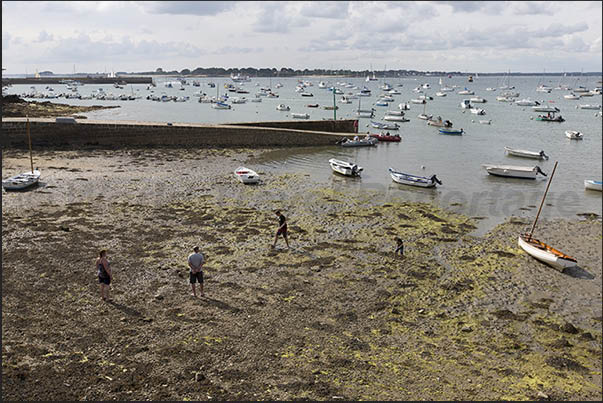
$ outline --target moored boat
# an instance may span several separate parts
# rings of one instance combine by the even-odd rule
[[[284,104],[279,104],[276,108],[276,110],[283,111],[289,111],[290,109],[290,107]]]
[[[439,131],[440,134],[451,135],[461,135],[465,132],[464,131],[461,127],[461,129],[445,128],[440,128]]]
[[[532,166],[534,167],[526,166],[498,165],[487,164],[483,164],[483,166],[490,175],[505,177],[527,179],[535,179],[539,173],[545,176],[547,175],[541,170],[539,166]]]
[[[427,125],[438,127],[450,128],[454,125],[448,120],[442,120],[441,116],[439,116],[435,119],[432,118],[427,121]]]
[[[598,191],[602,191],[603,187],[603,183],[602,181],[588,180],[584,180],[584,185],[585,189]]]
[[[370,121],[371,126],[378,129],[385,130],[398,130],[400,126],[396,123],[384,123],[372,121]]]
[[[360,176],[360,172],[364,169],[363,168],[354,163],[350,162],[343,161],[333,158],[328,161],[332,170],[335,172],[345,176],[349,176],[353,177]]]
[[[383,119],[387,121],[404,122],[409,122],[410,120],[400,115],[385,115]]]
[[[435,174],[429,177],[425,177],[409,174],[404,173],[397,171],[390,167],[388,170],[393,181],[397,183],[413,186],[428,188],[434,187],[438,184],[441,185],[442,183],[436,176]]]
[[[291,113],[291,117],[293,118],[304,119],[309,119],[310,115],[306,113]]]
[[[568,137],[570,139],[574,139],[579,140],[583,139],[583,135],[581,132],[573,130],[567,130],[565,131],[566,137]]]
[[[345,139],[342,141],[337,143],[344,147],[356,147],[371,146],[375,146],[378,141],[378,139],[368,136],[361,139],[356,136],[353,140]]]
[[[41,173],[38,169],[34,169],[33,172],[31,171],[23,173],[10,177],[6,179],[2,180],[2,185],[5,190],[23,190],[38,184]]]
[[[538,159],[542,159],[546,160],[549,158],[542,149],[540,152],[518,149],[513,149],[509,147],[505,147],[505,150],[508,155],[512,155],[514,156],[527,158]]]
[[[565,121],[565,119],[561,116],[556,116],[553,114],[549,113],[546,115],[538,115],[536,118],[537,121],[555,122],[559,122],[560,123]]]
[[[392,135],[389,133],[382,133],[378,134],[372,134],[369,136],[375,138],[380,141],[385,142],[400,142],[401,138],[399,134],[396,134]]]
[[[249,184],[258,183],[259,181],[259,175],[254,171],[248,168],[241,166],[234,171],[235,176],[240,180],[238,181],[240,181],[245,184]]]

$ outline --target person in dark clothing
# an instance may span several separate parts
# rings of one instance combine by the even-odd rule
[[[273,243],[272,248],[275,248],[277,240],[278,240],[278,236],[282,234],[285,240],[287,247],[287,249],[289,249],[289,245],[287,235],[287,224],[285,216],[279,211],[281,210],[277,210],[275,213],[279,219],[279,226],[275,236],[274,245]]]
[[[395,237],[396,245],[395,254],[397,255],[399,251],[400,255],[400,256],[404,256],[404,245],[402,239],[398,238],[400,237]]]
[[[99,280],[101,297],[103,301],[110,301],[109,297],[109,293],[112,277],[112,273],[107,256],[106,251],[102,249],[99,253],[99,257],[96,261],[95,266],[96,264],[98,278]]]

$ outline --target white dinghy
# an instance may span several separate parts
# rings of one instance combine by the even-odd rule
[[[438,184],[441,185],[442,183],[436,176],[435,174],[430,177],[425,177],[408,174],[397,171],[392,168],[389,168],[390,175],[393,181],[397,183],[414,186],[428,188],[434,187]]]
[[[483,166],[490,175],[505,177],[517,178],[526,179],[535,179],[538,174],[547,175],[537,166],[530,167],[522,166],[500,165],[483,164]]]
[[[13,190],[23,190],[38,184],[41,174],[38,169],[34,169],[33,158],[31,143],[30,128],[29,119],[27,119],[27,130],[30,158],[31,170],[28,172],[22,173],[12,177],[2,180],[2,185],[3,189],[8,191]]]
[[[239,180],[240,181],[245,184],[253,184],[258,183],[260,179],[258,174],[254,171],[248,168],[242,166],[237,168],[234,172],[235,175]]]
[[[332,170],[335,172],[345,176],[355,177],[360,176],[360,172],[364,169],[363,168],[354,163],[350,162],[343,161],[333,158],[328,161]]]
[[[579,140],[583,139],[583,135],[581,132],[573,130],[568,130],[566,131],[565,132],[567,138],[571,139]]]
[[[508,155],[512,155],[514,156],[535,159],[539,159],[548,160],[549,157],[548,157],[542,149],[540,152],[518,149],[513,149],[509,147],[505,147],[505,150]]]
[[[603,186],[603,182],[601,181],[590,180],[586,180],[585,179],[584,184],[585,189],[598,191],[602,191]]]

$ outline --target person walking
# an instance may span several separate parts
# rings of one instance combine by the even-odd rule
[[[95,264],[99,281],[101,297],[103,301],[110,301],[109,295],[111,280],[112,282],[112,273],[109,262],[107,258],[106,250],[101,250]]]
[[[196,283],[199,282],[200,296],[203,297],[204,295],[203,282],[203,274],[202,267],[205,263],[205,259],[203,255],[199,250],[199,246],[195,246],[192,253],[188,256],[188,264],[190,268],[190,275],[189,277],[194,297],[197,297],[196,287]]]
[[[276,233],[274,243],[271,248],[275,248],[279,235],[281,235],[282,234],[285,240],[287,247],[287,249],[289,249],[289,245],[287,235],[287,224],[285,216],[279,211],[281,210],[277,210],[275,213],[277,216],[279,220],[279,226]]]

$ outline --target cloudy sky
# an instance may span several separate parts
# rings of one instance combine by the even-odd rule
[[[602,2],[461,1],[389,2],[382,1],[292,2],[209,2],[163,1],[149,2],[54,2],[2,1],[2,65],[6,75],[48,70],[58,73],[80,72],[136,71],[193,69],[197,67],[273,67],[346,69],[404,69],[473,72],[523,72],[602,71]]]

